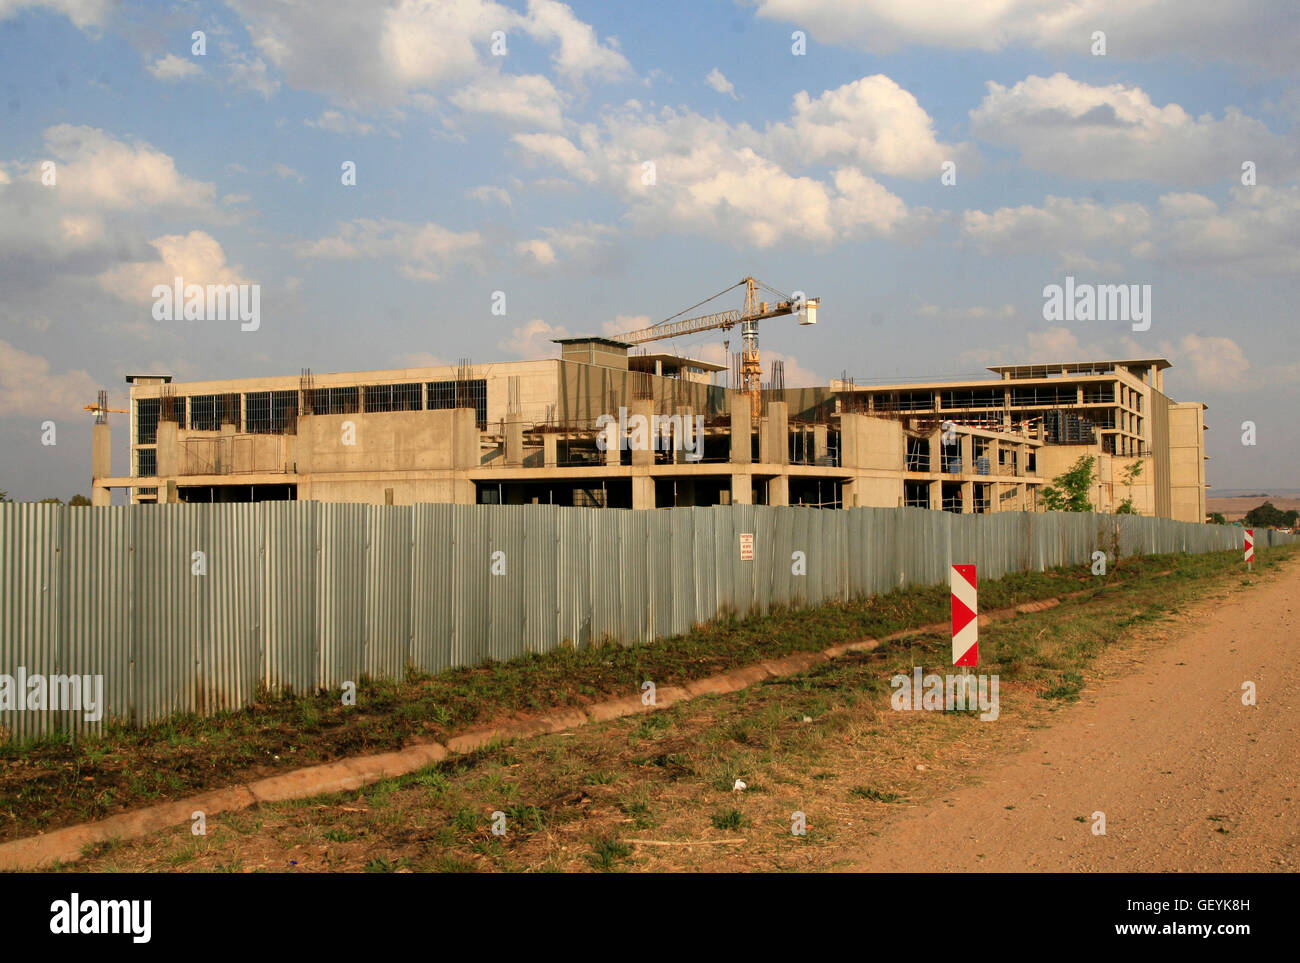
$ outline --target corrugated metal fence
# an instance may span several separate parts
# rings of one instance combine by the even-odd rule
[[[145,724],[179,712],[209,712],[248,705],[261,682],[274,689],[334,688],[359,676],[400,677],[408,663],[430,672],[610,637],[629,644],[683,632],[728,610],[743,612],[886,592],[901,585],[945,583],[950,562],[975,562],[984,580],[1011,572],[1089,563],[1095,548],[1109,549],[1117,530],[1121,554],[1241,549],[1243,529],[1131,516],[1014,512],[970,517],[917,509],[824,510],[747,506],[628,511],[542,506],[385,506],[285,502],[281,503],[70,508],[53,504],[0,504],[0,675],[25,674],[103,676],[103,717]],[[54,731],[91,732],[103,726],[80,711],[11,710],[0,710],[0,737],[28,738]],[[753,561],[740,561],[741,534],[753,534]],[[805,553],[806,575],[792,574],[794,552]],[[1293,538],[1260,531],[1259,547]]]

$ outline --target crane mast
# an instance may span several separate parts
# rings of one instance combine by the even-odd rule
[[[740,391],[749,398],[751,417],[757,419],[761,410],[761,365],[758,334],[758,322],[765,319],[796,314],[801,325],[815,324],[819,299],[786,296],[750,275],[726,290],[745,284],[745,299],[743,311],[729,310],[682,320],[670,319],[661,323],[614,336],[613,340],[632,345],[715,329],[729,329],[739,323],[742,339]],[[760,285],[782,299],[772,305],[758,299]]]

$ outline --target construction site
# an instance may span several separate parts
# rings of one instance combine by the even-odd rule
[[[129,375],[129,474],[114,476],[107,392],[93,406],[93,503],[109,505],[113,489],[126,490],[131,503],[314,501],[377,504],[546,504],[628,509],[745,504],[830,508],[911,506],[967,514],[1043,510],[1040,491],[1084,455],[1094,457],[1093,510],[1109,513],[1125,501],[1139,514],[1196,522],[1205,521],[1204,404],[1173,401],[1162,392],[1165,358],[1084,360],[991,367],[991,379],[864,386],[846,377],[822,386],[787,387],[779,360],[764,371],[759,350],[758,323],[781,318],[806,326],[818,323],[819,299],[786,294],[750,277],[656,325],[612,336],[575,337],[556,341],[558,358],[458,365],[178,383],[167,373]],[[739,327],[740,352],[723,343],[728,366],[648,347],[650,343],[715,331],[726,336]],[[680,315],[743,287],[743,307],[684,318]]]

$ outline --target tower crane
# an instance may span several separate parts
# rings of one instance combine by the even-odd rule
[[[750,398],[751,417],[757,418],[761,410],[761,368],[758,337],[758,321],[794,314],[802,325],[815,325],[819,298],[792,297],[749,275],[737,283],[658,324],[613,336],[613,340],[633,345],[715,329],[729,329],[737,324],[741,325],[743,345],[741,359],[741,392]],[[743,310],[731,310],[679,320],[679,316],[717,298],[741,285],[745,285],[745,301]],[[760,287],[779,298],[774,304],[758,300]]]

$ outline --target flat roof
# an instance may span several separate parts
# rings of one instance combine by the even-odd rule
[[[130,374],[125,377],[126,382],[134,384],[139,380],[145,379],[169,383],[173,380],[171,375],[155,374]]]
[[[694,367],[707,371],[717,371],[728,370],[726,365],[669,353],[649,353],[629,356],[629,362],[640,360],[657,361],[671,361],[676,365]]]
[[[598,336],[587,336],[585,337],[578,337],[558,339],[552,339],[552,343],[556,343],[562,345],[586,343],[597,343],[609,346],[623,348],[630,348],[630,344],[612,339]]]
[[[1071,373],[1090,370],[1102,365],[1145,366],[1154,366],[1162,370],[1172,367],[1171,362],[1163,358],[1148,358],[1144,359],[1106,359],[1084,362],[1027,363],[989,366],[988,370],[998,373],[1023,370],[1053,369]]]

